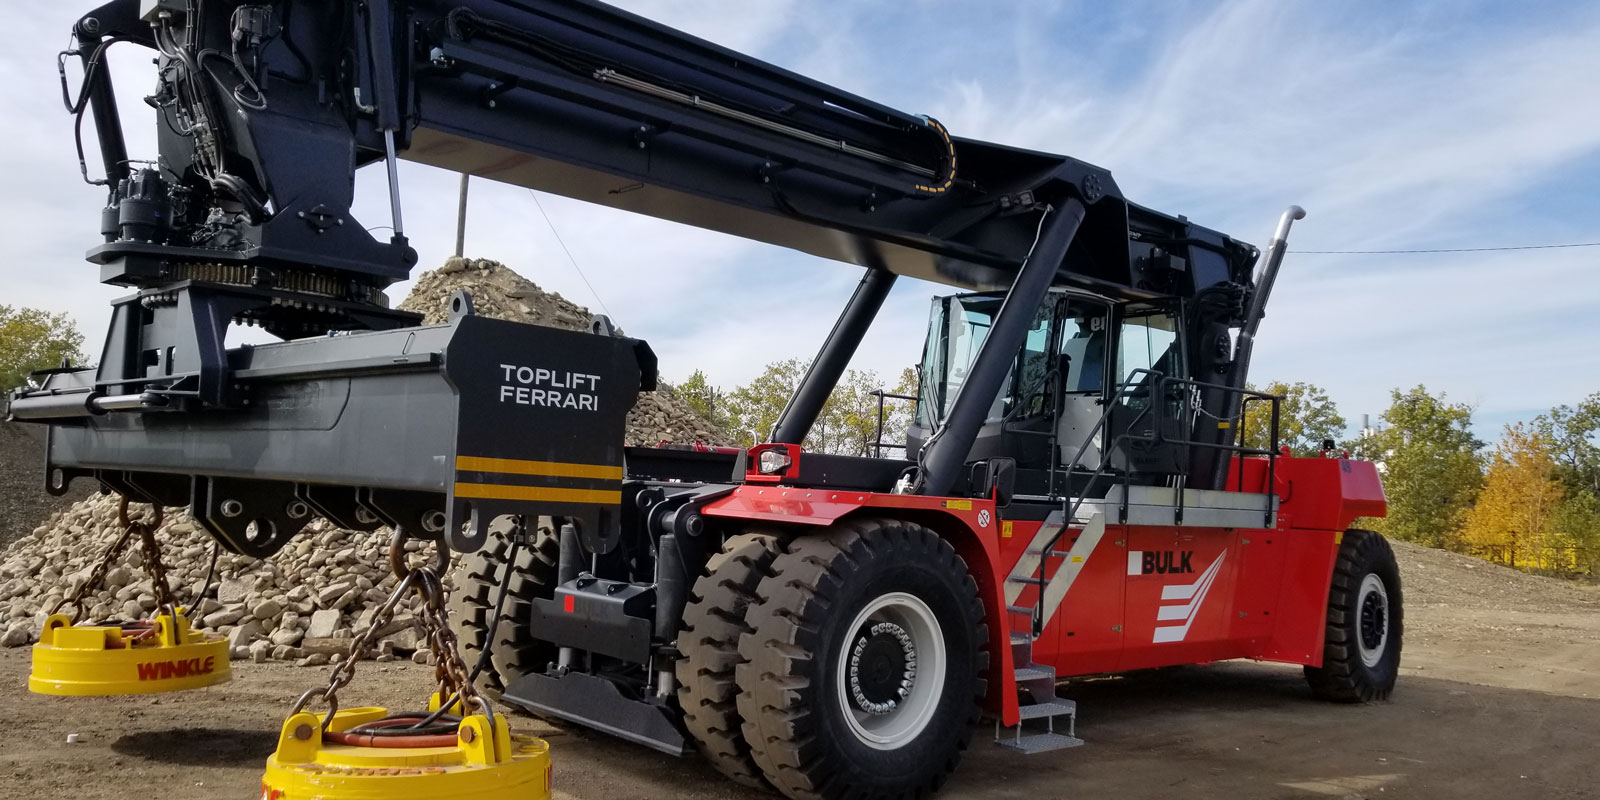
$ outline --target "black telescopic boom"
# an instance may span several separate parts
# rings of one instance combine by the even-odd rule
[[[934,433],[922,451],[920,495],[948,495],[964,467],[974,441],[1024,339],[1027,330],[1060,267],[1087,210],[1077,198],[1069,198],[1058,208],[1048,210],[1039,238],[1019,272],[956,395],[944,424]]]
[[[898,277],[887,269],[869,268],[865,274],[775,425],[770,441],[778,443],[801,444],[808,434]]]

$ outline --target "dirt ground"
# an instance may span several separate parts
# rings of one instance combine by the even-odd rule
[[[1297,669],[1252,663],[1224,663],[1080,683],[1065,692],[1080,701],[1082,748],[1028,757],[993,747],[984,729],[940,798],[1414,798],[1600,798],[1600,590],[1531,576],[1448,554],[1400,545],[1398,552],[1408,593],[1403,677],[1391,702],[1364,706],[1338,706],[1312,701]],[[261,769],[292,697],[325,678],[326,670],[236,662],[233,682],[207,690],[159,697],[84,699],[41,697],[22,690],[28,668],[27,649],[0,651],[0,685],[14,687],[6,709],[10,729],[0,740],[0,798],[125,799],[131,788],[170,800],[256,797]],[[552,744],[558,799],[731,798],[751,796],[694,758],[674,759],[589,731],[517,717],[518,728],[546,736]],[[348,703],[410,706],[425,692],[431,669],[405,664],[366,663],[344,695]],[[64,744],[68,733],[79,733],[79,744]]]

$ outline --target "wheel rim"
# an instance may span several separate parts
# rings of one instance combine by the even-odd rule
[[[916,739],[927,727],[937,709],[944,685],[947,660],[945,641],[935,615],[925,602],[909,593],[897,592],[880,596],[868,604],[856,615],[840,648],[837,669],[837,695],[844,718],[853,734],[862,742],[877,749],[892,750]]]
[[[1390,619],[1389,606],[1386,588],[1380,577],[1375,574],[1367,574],[1361,583],[1357,597],[1358,625],[1357,637],[1359,653],[1362,661],[1368,668],[1377,666],[1383,656],[1389,635]]]

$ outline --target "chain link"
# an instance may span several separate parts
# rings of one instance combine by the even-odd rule
[[[145,555],[146,568],[151,574],[159,607],[174,607],[171,592],[153,534],[163,522],[163,508],[152,504],[153,514],[148,521],[133,522],[128,515],[129,501],[126,496],[121,496],[117,519],[124,530],[115,541],[107,547],[86,580],[69,596],[58,601],[49,613],[53,615],[69,604],[73,607],[73,622],[80,622],[84,615],[84,599],[100,587],[113,564],[135,534],[139,535]]]

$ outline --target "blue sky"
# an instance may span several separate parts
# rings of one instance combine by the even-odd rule
[[[1128,198],[1262,244],[1289,202],[1309,209],[1290,246],[1306,250],[1464,247],[1600,240],[1600,4],[1583,3],[994,2],[775,0],[641,0],[621,4],[639,13],[896,107],[937,117],[958,135],[1065,153],[1111,168]],[[1480,435],[1492,439],[1501,425],[1600,390],[1600,314],[1600,248],[1519,252],[1397,256],[1290,255],[1257,347],[1255,379],[1317,382],[1329,390],[1349,420],[1383,411],[1390,388],[1423,383],[1477,407]],[[724,386],[746,381],[773,359],[811,356],[859,276],[857,269],[729,237],[546,196],[542,204],[606,307],[630,333],[651,340],[669,380],[699,367]],[[51,3],[12,8],[0,70],[0,168],[7,189],[0,198],[0,302],[67,310],[97,344],[116,290],[98,285],[81,254],[93,242],[100,191],[80,184],[53,66],[77,6]],[[597,305],[525,191],[479,181],[473,186],[468,254],[498,258],[539,284],[586,305]],[[406,224],[424,264],[439,264],[453,246],[456,176],[404,164]],[[917,358],[931,284],[903,281],[854,364],[889,375]],[[150,86],[147,57],[130,49],[114,58],[134,149],[152,149],[152,127],[137,100]],[[362,174],[356,216],[370,226],[389,222],[381,173]]]

